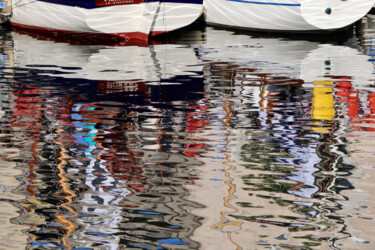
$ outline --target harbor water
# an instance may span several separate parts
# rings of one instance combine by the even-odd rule
[[[114,46],[102,44],[91,44],[43,36],[3,27],[0,35],[0,249],[285,249],[375,249],[375,15],[369,14],[353,27],[339,34],[312,36],[288,36],[250,33],[199,25],[151,41],[149,46]]]

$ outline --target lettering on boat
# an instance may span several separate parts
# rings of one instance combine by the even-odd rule
[[[143,2],[145,0],[95,0],[95,5],[98,6],[108,6],[121,5],[134,4],[138,4]]]

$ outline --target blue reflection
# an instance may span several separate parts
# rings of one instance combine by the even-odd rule
[[[157,240],[158,242],[167,244],[180,245],[184,245],[189,244],[185,242],[180,239],[176,238],[171,238],[169,239],[163,239]]]

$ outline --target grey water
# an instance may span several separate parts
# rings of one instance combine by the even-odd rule
[[[375,249],[375,74],[375,16],[369,14],[344,34],[303,37],[257,34],[197,25],[153,41],[147,46],[116,46],[76,43],[2,27],[0,36],[0,249],[340,249]]]

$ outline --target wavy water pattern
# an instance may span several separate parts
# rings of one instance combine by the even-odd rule
[[[368,15],[350,34],[331,41],[319,41],[315,39],[262,37],[219,29],[193,27],[173,36],[162,38],[145,47],[112,47],[101,45],[74,45],[2,28],[0,84],[0,249],[318,249],[370,249],[374,247],[374,197],[373,186],[374,80],[372,15]]]

